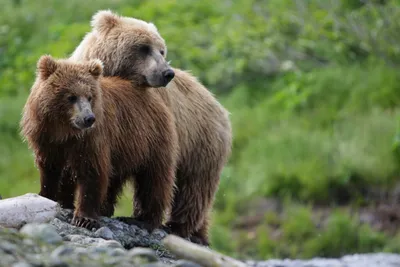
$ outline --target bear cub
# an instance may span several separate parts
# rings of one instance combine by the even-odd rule
[[[117,77],[102,77],[103,67],[99,59],[79,62],[68,59],[55,59],[46,54],[38,60],[36,78],[23,110],[23,115],[20,123],[22,136],[35,156],[35,163],[39,169],[41,186],[39,195],[59,202],[64,206],[72,206],[77,192],[74,215],[71,224],[91,229],[99,227],[98,215],[113,214],[116,202],[115,195],[119,194],[127,180],[134,184],[134,219],[147,225],[150,230],[161,226],[164,214],[171,208],[175,186],[174,182],[177,153],[177,137],[173,116],[160,97],[152,91],[136,90],[131,82]]]

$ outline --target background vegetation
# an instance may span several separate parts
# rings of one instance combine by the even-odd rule
[[[211,90],[230,111],[234,134],[233,154],[224,171],[213,214],[212,245],[215,249],[233,256],[263,259],[270,257],[307,258],[317,256],[335,257],[356,252],[390,251],[400,253],[400,237],[395,230],[399,223],[398,189],[400,161],[400,136],[398,119],[400,100],[400,20],[400,0],[231,0],[211,1],[168,0],[58,1],[1,0],[0,21],[0,195],[7,197],[39,190],[38,172],[33,163],[33,156],[19,135],[18,125],[22,108],[34,79],[36,62],[41,54],[48,53],[56,57],[67,57],[79,43],[85,33],[90,30],[90,18],[96,10],[109,8],[123,15],[135,17],[154,22],[167,42],[169,50],[168,56],[173,66],[190,70]],[[117,215],[131,214],[131,194],[128,187],[120,202]]]

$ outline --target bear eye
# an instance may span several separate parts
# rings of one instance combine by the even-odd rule
[[[160,53],[163,57],[165,53],[164,50],[160,50]]]
[[[139,48],[140,52],[143,54],[149,54],[150,52],[150,46],[146,45],[141,45]]]
[[[75,103],[77,101],[77,97],[74,95],[72,95],[68,97],[68,101],[72,103]]]
[[[92,97],[90,95],[88,98],[89,103],[90,102],[92,101]]]

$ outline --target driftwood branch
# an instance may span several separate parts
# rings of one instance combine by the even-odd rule
[[[204,247],[197,245],[179,237],[174,235],[169,235],[162,240],[165,247],[173,254],[180,259],[188,260],[196,263],[206,267],[246,267],[248,266],[244,263]]]

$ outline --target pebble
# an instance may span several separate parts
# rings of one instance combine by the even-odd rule
[[[122,256],[126,254],[128,252],[125,249],[117,248],[110,250],[107,251],[109,255],[114,257],[115,256]]]
[[[16,263],[15,263],[11,266],[14,267],[33,267],[32,265],[26,262],[18,262]]]
[[[178,260],[178,262],[177,260],[173,266],[174,267],[202,267],[202,266],[196,263],[190,261],[184,260]]]
[[[114,237],[114,235],[112,231],[107,227],[102,227],[98,229],[95,233],[95,234],[101,238],[108,240],[113,239]]]
[[[128,251],[128,256],[132,258],[140,258],[145,260],[150,263],[153,262],[157,262],[158,260],[158,258],[154,251],[152,249],[146,248],[137,247]]]
[[[74,251],[75,250],[71,247],[64,245],[57,247],[51,254],[51,258],[60,258],[60,257],[68,255],[73,253]]]
[[[52,244],[56,244],[62,242],[62,237],[58,234],[56,230],[52,225],[48,224],[43,224],[31,223],[23,226],[20,231],[22,233],[33,238],[39,239],[47,243]]]
[[[103,241],[98,243],[97,246],[101,247],[116,248],[123,248],[123,247],[118,241],[112,240],[105,240]]]
[[[89,249],[89,253],[99,254],[108,252],[110,250],[106,247],[92,247]]]

